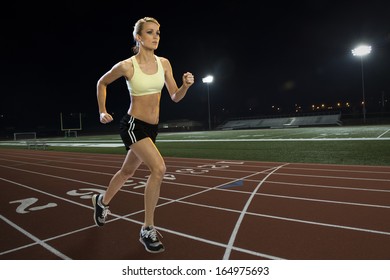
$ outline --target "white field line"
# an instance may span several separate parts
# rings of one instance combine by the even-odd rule
[[[377,138],[382,138],[382,136],[388,133],[389,131],[390,133],[390,129],[387,130],[378,136]]]
[[[358,138],[279,138],[257,139],[231,139],[227,138],[221,139],[157,139],[157,142],[166,143],[195,142],[291,142],[314,141],[386,141],[390,140],[390,137],[382,137],[370,138],[360,137]],[[123,145],[120,141],[98,140],[91,141],[85,140],[63,141],[52,141],[45,141],[49,146],[68,147],[123,147]],[[0,146],[22,146],[27,145],[22,141],[0,141]]]

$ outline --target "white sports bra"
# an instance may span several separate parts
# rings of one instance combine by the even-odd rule
[[[157,62],[157,66],[158,70],[155,74],[145,74],[141,69],[134,55],[131,58],[133,65],[134,71],[133,76],[130,81],[126,80],[127,85],[131,95],[136,96],[141,96],[151,94],[160,93],[164,85],[165,80],[163,67],[159,57],[155,56]]]

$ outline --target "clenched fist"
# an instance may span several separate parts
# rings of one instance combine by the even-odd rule
[[[183,74],[183,79],[182,77],[183,83],[183,85],[187,86],[185,87],[190,87],[194,82],[194,77],[192,73],[188,72],[187,72]]]

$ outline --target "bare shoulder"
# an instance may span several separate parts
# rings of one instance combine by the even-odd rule
[[[159,58],[165,70],[167,70],[171,68],[171,66],[170,62],[167,58],[163,57],[159,57],[161,56],[157,57]]]
[[[117,63],[114,67],[116,67],[121,70],[121,71],[126,72],[133,68],[133,63],[131,59],[131,56],[130,58],[123,60]]]
[[[133,64],[131,58],[130,58],[120,61],[114,65],[111,71],[114,75],[114,72],[116,76],[124,76],[128,78],[131,78],[133,74]]]

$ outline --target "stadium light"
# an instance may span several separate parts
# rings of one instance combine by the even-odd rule
[[[363,121],[365,124],[366,120],[366,104],[365,99],[364,80],[364,74],[363,61],[363,57],[369,54],[370,54],[372,48],[370,47],[372,46],[363,45],[361,45],[352,50],[352,54],[355,56],[356,56],[360,57],[361,63],[361,68],[362,84],[363,102],[362,101],[363,109]]]
[[[210,92],[209,88],[209,84],[213,82],[213,76],[209,75],[207,76],[203,78],[202,77],[202,82],[207,84],[208,103],[208,118],[209,126],[209,130],[211,130],[211,122],[210,105],[210,96],[209,92]]]

